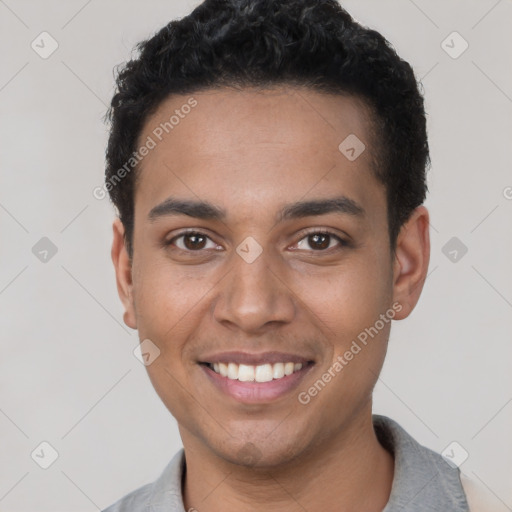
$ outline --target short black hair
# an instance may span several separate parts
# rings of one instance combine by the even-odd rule
[[[386,188],[390,244],[393,251],[401,227],[415,208],[423,203],[427,192],[426,171],[430,162],[423,97],[411,66],[397,55],[391,44],[378,32],[363,26],[353,19],[336,0],[205,0],[187,16],[169,23],[150,38],[137,44],[138,56],[117,68],[116,89],[106,116],[111,125],[106,154],[105,186],[125,228],[125,243],[131,259],[133,254],[134,200],[138,166],[133,164],[133,172],[126,172],[126,165],[133,155],[146,120],[171,94],[191,94],[198,91],[224,87],[248,87],[269,88],[282,85],[302,86],[329,94],[350,95],[363,100],[371,113],[373,139],[372,152],[374,174]],[[121,180],[119,171],[124,168]]]

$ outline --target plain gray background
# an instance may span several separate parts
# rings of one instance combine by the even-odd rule
[[[113,67],[130,57],[132,47],[172,19],[188,14],[198,1],[180,0],[166,1],[76,0],[70,1],[0,0],[0,39],[3,57],[0,68],[0,322],[1,344],[0,379],[0,511],[92,511],[105,507],[126,493],[156,478],[181,444],[176,423],[153,390],[144,367],[132,353],[138,342],[137,333],[124,325],[110,255],[114,211],[108,200],[96,200],[91,191],[103,183],[104,155],[107,133],[102,119],[113,92]],[[393,324],[387,361],[375,392],[375,411],[393,417],[420,442],[440,452],[454,441],[470,455],[460,469],[486,486],[512,510],[512,339],[512,157],[512,2],[508,0],[353,0],[341,2],[358,21],[380,31],[412,65],[425,91],[432,165],[429,175],[432,251],[430,271],[420,303],[409,319]],[[58,44],[57,50],[45,60],[30,46],[46,30]],[[41,262],[37,245],[46,236],[58,251]],[[44,441],[58,451],[58,459],[45,470],[35,462],[51,455]],[[453,262],[452,238],[468,252]],[[467,50],[454,59],[467,41]],[[52,48],[46,35],[45,50]]]

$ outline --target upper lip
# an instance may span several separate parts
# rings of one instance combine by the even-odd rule
[[[200,362],[207,363],[233,363],[258,366],[264,364],[272,364],[282,362],[284,363],[289,362],[306,364],[314,359],[294,354],[274,351],[257,353],[251,353],[239,351],[231,351],[227,352],[217,353],[206,356],[200,360]]]

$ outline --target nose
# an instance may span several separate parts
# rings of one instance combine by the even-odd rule
[[[233,254],[231,270],[221,282],[213,313],[216,321],[232,329],[240,329],[246,333],[259,334],[280,324],[286,324],[292,321],[296,313],[296,308],[293,293],[286,281],[286,275],[284,270],[277,261],[269,262],[264,250],[253,262],[246,261],[236,253]]]

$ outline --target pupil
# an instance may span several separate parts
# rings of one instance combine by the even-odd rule
[[[321,248],[323,249],[328,247],[329,245],[329,235],[321,234],[315,234],[310,237],[314,239],[313,243],[317,245],[317,247]],[[317,239],[321,236],[324,240],[324,242],[319,244]]]
[[[203,235],[193,234],[189,234],[184,237],[185,242],[185,246],[189,249],[199,249],[203,247],[204,245],[204,241],[205,237]],[[197,240],[199,239],[203,239],[203,245],[199,244],[199,246],[198,247]],[[190,244],[189,242],[190,240],[195,240]]]

